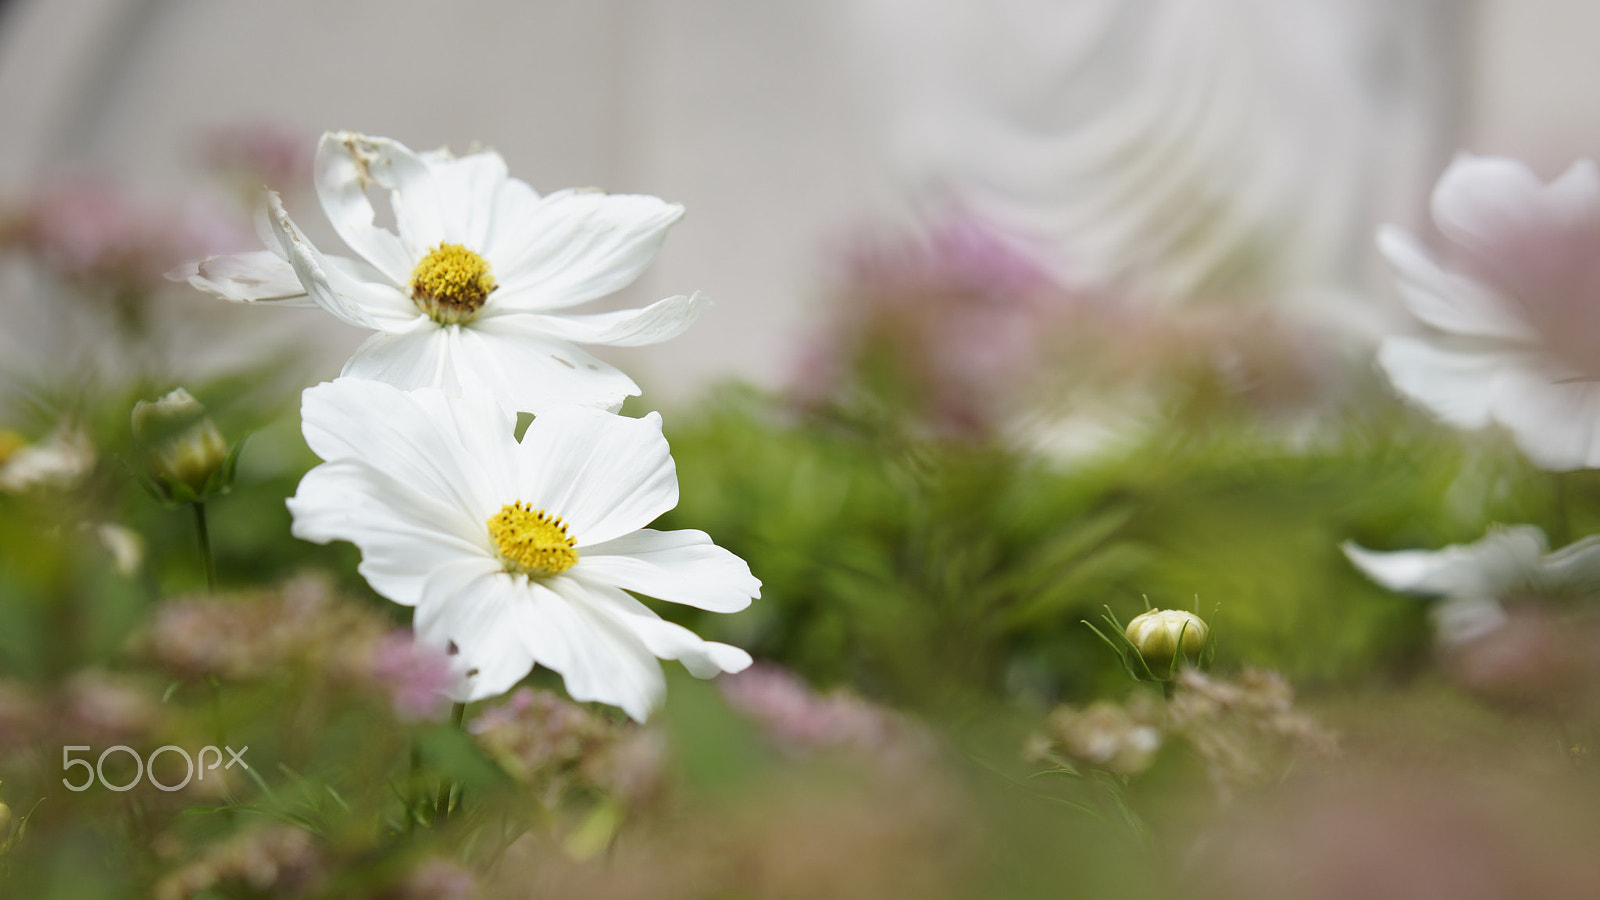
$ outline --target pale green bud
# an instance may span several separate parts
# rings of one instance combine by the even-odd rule
[[[0,801],[0,835],[4,835],[10,824],[12,819],[12,813],[9,807],[4,803]]]
[[[214,480],[227,460],[229,449],[222,435],[201,404],[180,386],[156,402],[140,401],[135,405],[132,415],[133,436],[146,451],[149,473],[170,499],[181,500],[200,499],[220,486]]]
[[[1197,656],[1204,647],[1209,628],[1200,617],[1187,611],[1154,609],[1135,617],[1127,626],[1125,636],[1138,651],[1152,670],[1158,673],[1168,668],[1177,654],[1181,652],[1184,657]]]

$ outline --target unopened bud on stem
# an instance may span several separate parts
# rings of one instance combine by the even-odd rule
[[[132,427],[135,440],[145,449],[148,473],[169,499],[179,501],[197,500],[224,487],[221,475],[229,454],[229,449],[222,435],[201,404],[183,388],[177,388],[157,401],[141,401],[135,405],[132,415]]]
[[[1135,617],[1127,626],[1125,635],[1151,669],[1160,672],[1170,667],[1176,655],[1180,653],[1186,658],[1197,658],[1205,645],[1209,627],[1200,617],[1187,611],[1154,609]]]

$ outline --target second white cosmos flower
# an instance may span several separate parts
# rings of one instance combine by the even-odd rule
[[[742,649],[701,639],[682,626],[665,621],[628,591],[717,612],[738,612],[759,594],[760,584],[743,561],[697,530],[658,531],[643,527],[678,503],[676,471],[656,413],[639,420],[572,406],[546,411],[530,425],[520,443],[514,437],[515,419],[485,395],[450,398],[436,388],[404,392],[378,382],[341,379],[305,391],[302,428],[309,445],[325,462],[308,473],[289,502],[296,537],[320,543],[349,540],[362,550],[361,573],[379,594],[414,609],[418,640],[439,647],[455,646],[467,675],[453,699],[470,701],[503,693],[539,664],[559,672],[574,699],[612,703],[641,721],[664,695],[665,683],[657,658],[680,660],[698,678],[745,669],[752,660]]]
[[[504,159],[490,150],[457,157],[443,150],[417,154],[394,140],[341,131],[322,136],[315,165],[315,188],[329,221],[360,260],[324,254],[294,224],[274,193],[269,195],[263,234],[268,250],[199,260],[168,274],[218,297],[236,301],[318,306],[347,323],[376,330],[347,363],[343,375],[387,382],[402,388],[437,387],[456,395],[473,389],[491,392],[506,408],[537,413],[552,405],[574,404],[612,408],[639,389],[629,377],[576,345],[639,346],[671,339],[690,326],[707,305],[699,295],[670,297],[643,308],[580,316],[563,310],[617,291],[637,279],[684,210],[654,197],[569,189],[541,197],[524,182],[508,176]],[[378,227],[367,190],[374,185],[388,197],[396,229]]]

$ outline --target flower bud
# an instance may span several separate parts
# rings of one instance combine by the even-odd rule
[[[0,801],[0,836],[4,835],[10,824],[12,819],[12,813],[9,807],[4,803]]]
[[[139,401],[131,414],[134,438],[145,450],[149,473],[168,498],[181,501],[200,499],[223,485],[217,477],[224,467],[229,451],[221,433],[205,412],[205,408],[181,386],[157,401]]]
[[[1136,617],[1126,626],[1125,637],[1139,652],[1148,666],[1155,671],[1164,670],[1171,666],[1175,655],[1181,653],[1184,657],[1197,656],[1205,645],[1209,627],[1200,617],[1187,611],[1154,609]]]

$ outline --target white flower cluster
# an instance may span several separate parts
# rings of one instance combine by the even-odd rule
[[[1444,172],[1431,198],[1434,223],[1453,250],[1449,266],[1437,263],[1411,234],[1392,226],[1378,232],[1379,246],[1395,270],[1406,308],[1431,329],[1425,336],[1390,336],[1379,350],[1379,362],[1396,389],[1446,423],[1466,430],[1498,425],[1508,430],[1525,457],[1541,468],[1558,472],[1600,467],[1600,167],[1583,159],[1547,185],[1523,164],[1511,159],[1462,155]],[[1550,554],[1542,530],[1527,525],[1494,529],[1482,540],[1437,551],[1372,552],[1346,543],[1345,554],[1372,579],[1393,590],[1443,599],[1435,611],[1441,638],[1450,643],[1468,642],[1498,627],[1506,618],[1501,602],[1513,597],[1557,598],[1600,588],[1600,536],[1590,537]]]
[[[645,607],[630,591],[718,612],[738,612],[760,591],[746,563],[698,531],[657,531],[644,527],[678,503],[677,473],[657,413],[638,420],[613,414],[637,385],[576,345],[634,346],[667,340],[683,332],[706,307],[699,295],[671,297],[640,309],[581,316],[565,310],[629,285],[649,263],[683,208],[652,197],[569,190],[542,196],[508,173],[498,153],[416,153],[392,140],[342,132],[323,135],[315,164],[315,188],[329,221],[359,259],[324,254],[304,236],[272,193],[259,228],[268,250],[203,259],[168,275],[225,300],[320,307],[340,320],[375,330],[335,380],[306,390],[302,410],[304,438],[324,462],[307,474],[289,503],[295,536],[315,542],[350,541],[362,550],[361,573],[382,596],[413,608],[418,641],[454,654],[458,670],[451,697],[462,703],[504,693],[540,664],[560,673],[572,698],[615,704],[642,721],[664,696],[665,682],[656,658],[677,659],[699,678],[745,669],[752,659],[738,648],[702,639]],[[374,188],[388,198],[396,227],[379,227],[369,194]],[[514,435],[518,412],[536,416],[519,443]]]

